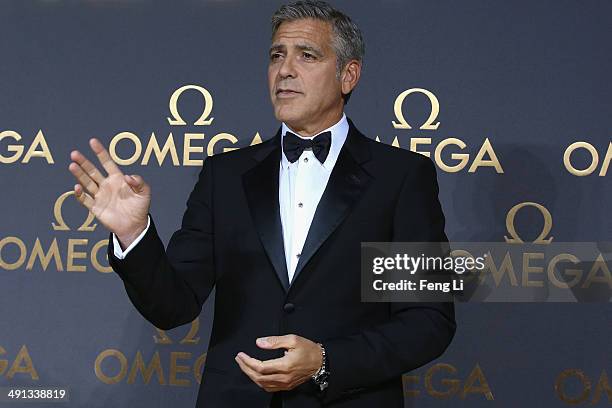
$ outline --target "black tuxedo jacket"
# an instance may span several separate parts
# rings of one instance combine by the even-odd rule
[[[254,383],[241,371],[234,359],[239,350],[261,360],[282,356],[282,350],[261,350],[255,344],[255,338],[270,335],[296,334],[325,345],[331,374],[328,389],[320,394],[310,380],[291,391],[278,393],[284,408],[313,407],[403,407],[401,375],[436,358],[446,349],[455,332],[453,303],[364,303],[360,301],[360,241],[446,241],[444,218],[439,202],[435,168],[431,160],[421,155],[379,143],[362,135],[349,119],[349,133],[318,206],[298,263],[293,282],[289,284],[284,253],[278,194],[279,162],[281,158],[280,129],[275,137],[260,144],[207,158],[189,198],[180,229],[173,234],[166,251],[153,222],[142,240],[122,261],[114,256],[111,238],[108,248],[109,263],[122,279],[129,297],[141,314],[158,328],[169,329],[188,323],[197,317],[212,289],[216,288],[214,321],[196,407],[267,407],[273,397]]]

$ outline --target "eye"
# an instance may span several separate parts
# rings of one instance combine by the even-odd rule
[[[308,60],[312,60],[316,58],[314,55],[308,52],[303,52],[303,54],[304,58]]]
[[[270,60],[273,61],[277,60],[281,55],[280,53],[273,53],[271,54],[270,55]]]

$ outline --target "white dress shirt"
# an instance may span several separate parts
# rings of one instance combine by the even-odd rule
[[[279,179],[279,193],[280,215],[283,233],[284,248],[289,280],[291,283],[305,241],[317,207],[347,136],[349,127],[344,113],[339,122],[317,134],[327,131],[331,131],[331,144],[329,152],[323,164],[318,160],[311,149],[305,149],[297,161],[290,163],[283,152],[281,157]],[[301,137],[283,123],[281,133],[282,139],[288,130]]]
[[[324,163],[320,163],[311,149],[305,149],[297,161],[291,163],[282,152],[279,168],[279,200],[285,255],[289,281],[291,282],[305,241],[317,207],[339,155],[341,149],[348,135],[349,125],[344,113],[342,118],[334,125],[318,133],[331,131],[331,146]],[[140,241],[150,226],[150,218],[147,227],[128,248],[122,250],[117,238],[113,233],[114,255],[119,259],[124,259],[127,255]],[[283,122],[281,132],[281,150],[284,136],[288,130],[300,137],[298,133],[293,131]]]

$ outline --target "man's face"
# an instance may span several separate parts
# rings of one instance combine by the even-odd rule
[[[332,45],[333,32],[330,23],[313,19],[302,19],[281,23],[272,40],[268,72],[268,80],[271,99],[277,119],[286,123],[293,129],[308,134],[332,125],[340,118],[343,108],[341,84],[336,75],[336,55]]]

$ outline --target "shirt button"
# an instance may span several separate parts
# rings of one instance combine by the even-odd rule
[[[304,162],[308,162],[308,158],[306,158],[308,157],[304,158]]]
[[[303,207],[303,203],[299,202],[301,203],[298,203],[298,207],[301,208]]]

